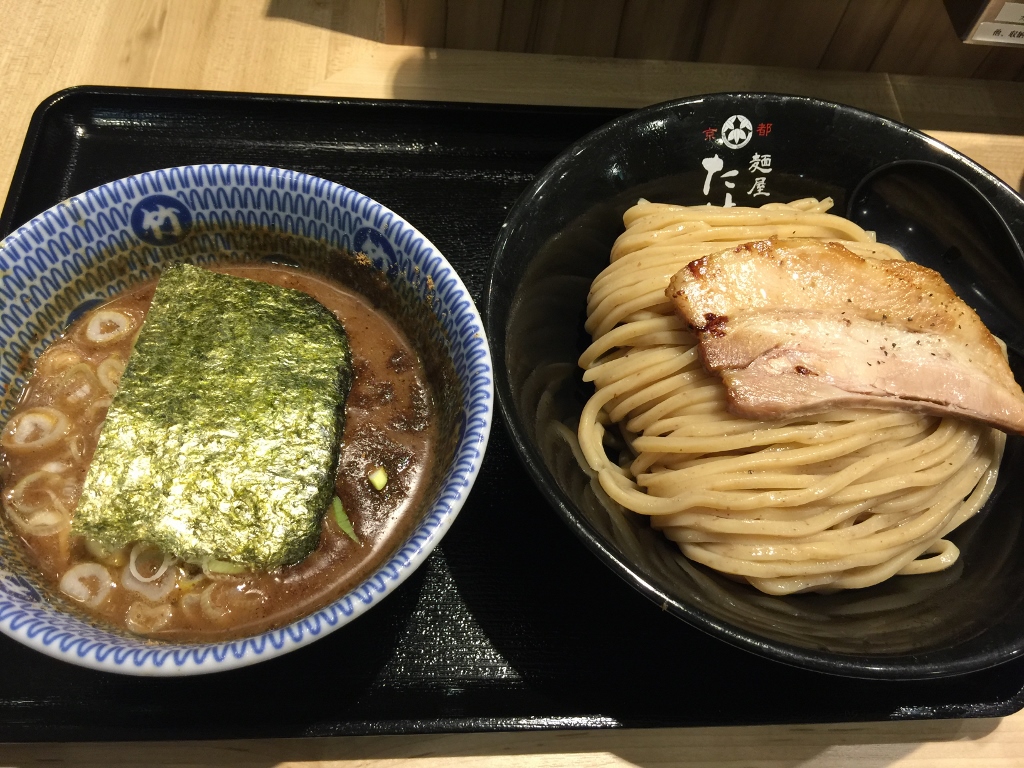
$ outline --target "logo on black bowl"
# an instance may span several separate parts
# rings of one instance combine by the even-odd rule
[[[151,195],[138,202],[133,210],[131,217],[132,230],[143,241],[152,245],[172,245],[182,241],[187,235],[192,225],[192,213],[181,201],[166,195]]]
[[[726,120],[723,125],[721,131],[721,137],[724,145],[732,149],[738,149],[743,147],[751,140],[753,133],[753,125],[744,115],[733,115]]]

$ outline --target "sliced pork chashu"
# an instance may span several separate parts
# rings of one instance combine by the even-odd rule
[[[982,421],[1008,432],[1024,433],[1024,394],[1011,373],[1001,347],[974,312],[958,298],[937,272],[907,261],[862,259],[841,245],[813,240],[757,241],[691,262],[673,277],[667,292],[678,313],[697,332],[704,366],[722,375],[733,413],[755,419],[809,414],[840,407],[866,407],[956,415]]]

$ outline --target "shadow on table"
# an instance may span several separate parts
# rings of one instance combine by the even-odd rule
[[[641,768],[666,767],[674,765],[735,765],[769,761],[779,768],[826,766],[853,759],[864,768],[883,768],[916,751],[919,742],[963,742],[985,738],[998,726],[1000,719],[920,722],[799,726],[773,726],[640,730],[573,731],[395,736],[250,741],[27,745],[5,745],[2,749],[4,767],[31,768],[45,764],[113,768],[142,765],[158,768],[187,765],[198,768],[209,766],[261,768],[319,762],[385,760],[391,765],[403,760],[415,764],[447,760],[458,765],[476,765],[481,757],[494,756],[511,766],[510,758],[519,756],[516,766],[607,765],[607,756]]]
[[[681,69],[677,91],[664,98],[677,98],[711,92],[738,91],[776,91],[843,102],[855,107],[885,115],[918,129],[1014,135],[1024,135],[1024,82],[925,77],[889,74],[885,83],[877,81],[878,74],[863,73],[864,79],[836,80],[833,73],[772,67],[745,67],[724,65],[710,68],[705,67],[687,77]],[[491,72],[477,68],[467,71],[461,51],[430,48],[408,57],[393,74],[392,97],[399,99],[436,99],[436,93],[466,92],[465,100],[474,100],[471,89],[493,95],[497,89],[510,83],[505,66],[494,66]],[[568,83],[553,83],[550,93],[536,96],[551,104],[552,94],[564,94],[557,101],[580,103],[564,95],[573,93]],[[678,62],[649,62],[653,78],[665,66],[678,66]],[[590,70],[596,74],[588,88],[601,81],[605,66],[597,64]],[[616,102],[629,104],[631,92],[623,91],[616,94]],[[522,94],[507,100],[521,101]],[[565,68],[559,67],[557,76],[561,76]],[[544,62],[551,62],[553,57],[544,57]]]
[[[775,90],[802,95],[828,98],[838,87],[845,93],[831,97],[858,107],[885,114],[922,130],[940,130],[999,134],[1024,135],[1024,85],[1020,82],[889,74],[887,88],[878,84],[878,73],[843,73],[766,67],[724,66],[713,70],[714,82],[711,88],[682,87],[676,97],[711,91],[737,91]],[[370,40],[383,41],[385,34],[385,20],[379,0],[269,0],[265,13],[268,18],[282,18]],[[432,90],[439,87],[457,88],[466,86],[466,72],[449,63],[461,61],[460,51],[432,48],[428,55],[411,57],[395,74],[393,97],[419,99],[430,98]],[[507,74],[501,66],[495,68],[498,85],[507,82]],[[474,80],[486,79],[486,75],[474,70],[471,76]],[[696,82],[705,82],[710,70],[704,69]],[[865,79],[849,81],[847,75],[863,74]],[[650,63],[657,69],[667,62]]]
[[[376,0],[320,0],[316,2],[309,0],[269,0],[265,13],[267,18],[281,18],[371,40],[380,40],[383,34],[382,19],[379,13],[381,3]]]

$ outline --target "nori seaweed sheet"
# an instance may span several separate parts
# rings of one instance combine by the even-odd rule
[[[318,545],[322,515],[332,499],[345,402],[352,378],[349,342],[342,326],[324,306],[301,292],[181,264],[167,269],[159,281],[151,307],[108,413],[73,521],[73,530],[111,548],[142,540],[189,561],[210,557],[259,570],[300,562]]]

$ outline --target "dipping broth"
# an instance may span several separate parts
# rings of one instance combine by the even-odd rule
[[[302,291],[316,298],[342,322],[350,339],[354,380],[345,408],[345,428],[341,442],[336,489],[359,543],[342,531],[330,511],[323,517],[319,546],[299,564],[262,572],[226,573],[216,562],[203,566],[182,562],[144,544],[134,543],[111,552],[70,532],[70,524],[111,399],[153,296],[155,282],[138,287],[87,313],[39,357],[34,372],[1,436],[3,505],[7,526],[22,539],[43,577],[70,602],[124,630],[154,638],[181,642],[212,641],[252,635],[290,622],[325,605],[355,586],[409,535],[431,478],[438,434],[433,397],[422,362],[398,326],[361,295],[327,279],[289,267],[273,265],[247,266],[218,266],[218,271]],[[388,483],[379,491],[370,483],[369,474],[383,466]]]

